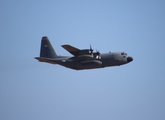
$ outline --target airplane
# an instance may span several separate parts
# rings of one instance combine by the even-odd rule
[[[114,52],[102,53],[102,54],[98,51],[94,52],[90,44],[90,49],[79,49],[68,44],[62,45],[63,48],[73,55],[74,56],[61,56],[57,55],[49,40],[47,36],[43,36],[41,40],[40,57],[34,57],[40,62],[44,62],[53,64],[57,64],[71,69],[78,70],[91,69],[108,67],[113,66],[118,66],[126,64],[131,62],[132,60],[133,62],[133,57],[127,55],[127,53],[123,52]]]

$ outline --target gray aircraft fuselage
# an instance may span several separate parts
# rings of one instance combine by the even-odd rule
[[[98,54],[94,53],[90,53],[90,49],[89,48],[89,53],[86,53],[86,49],[83,50],[81,50],[72,46],[68,45],[61,46],[75,56],[68,57],[70,56],[58,56],[54,50],[48,38],[47,37],[43,37],[41,41],[41,44],[40,57],[34,57],[41,62],[45,62],[53,64],[58,64],[65,67],[77,70],[89,69],[100,68],[108,67],[113,66],[118,66],[126,64],[134,60],[133,59],[133,58],[129,56],[124,52],[113,52]],[[85,52],[83,51],[85,50]]]

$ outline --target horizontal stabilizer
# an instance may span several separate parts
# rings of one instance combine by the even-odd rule
[[[35,59],[39,60],[41,62],[45,62],[53,64],[57,64],[53,59],[41,57],[35,57]]]

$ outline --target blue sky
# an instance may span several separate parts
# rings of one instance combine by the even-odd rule
[[[165,1],[161,0],[128,0],[124,1],[120,0],[85,0],[81,1],[77,0],[48,0],[24,1],[18,0],[12,1],[6,0],[0,2],[0,13],[1,17],[0,22],[0,41],[1,45],[0,50],[1,57],[0,58],[0,120],[34,120],[38,119],[43,120],[50,120],[54,119],[59,120],[119,120],[165,120],[165,65],[164,63],[165,59],[164,48],[165,40]],[[71,55],[60,46],[63,44],[70,44],[81,49],[86,48],[91,44],[94,49],[100,50],[100,52],[119,51],[124,51],[134,58],[134,62],[118,67],[110,67],[102,69],[75,71],[61,66],[38,62],[33,58],[39,55],[41,36],[48,36],[58,55]]]

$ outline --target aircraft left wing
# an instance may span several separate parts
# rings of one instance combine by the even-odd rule
[[[81,50],[77,48],[70,45],[69,45],[65,44],[67,45],[62,45],[62,47],[73,55],[76,56],[78,56],[80,51],[81,51]]]

